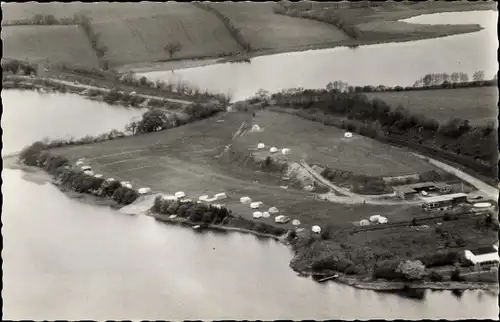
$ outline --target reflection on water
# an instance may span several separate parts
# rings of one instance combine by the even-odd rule
[[[341,80],[353,85],[366,85],[409,86],[428,73],[440,73],[465,72],[471,75],[477,70],[484,70],[486,79],[491,79],[498,69],[497,56],[498,40],[496,30],[498,12],[492,11],[463,12],[445,13],[411,18],[411,22],[438,23],[474,23],[481,24],[485,29],[477,32],[421,41],[361,46],[355,49],[345,47],[289,53],[257,57],[252,59],[250,64],[222,64],[178,70],[174,72],[151,72],[139,74],[154,80],[158,79],[178,81],[182,80],[210,90],[233,94],[233,99],[237,101],[252,96],[261,88],[274,92],[293,87],[314,88],[324,88],[330,81]],[[438,17],[443,17],[441,22]]]

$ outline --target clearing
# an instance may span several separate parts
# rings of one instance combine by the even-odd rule
[[[64,26],[5,26],[2,28],[1,35],[3,42],[3,57],[40,63],[53,62],[70,64],[75,66],[91,68],[98,68],[98,60],[85,34],[76,25]]]
[[[302,222],[302,227],[309,227],[315,224],[323,225],[330,224],[351,226],[353,222],[374,214],[384,215],[391,220],[409,220],[414,215],[422,214],[423,210],[419,207],[408,205],[389,206],[377,205],[356,205],[338,204],[317,200],[315,194],[293,189],[283,189],[278,186],[286,184],[277,176],[235,163],[227,163],[214,157],[221,153],[225,146],[232,142],[232,137],[242,123],[251,121],[252,114],[236,112],[223,114],[173,129],[89,145],[60,148],[51,151],[65,156],[74,161],[82,157],[86,157],[94,172],[118,179],[130,181],[136,187],[146,186],[151,187],[153,191],[172,194],[177,191],[184,191],[191,198],[195,199],[204,194],[212,195],[219,192],[226,192],[229,198],[220,202],[227,205],[234,213],[251,219],[254,210],[240,204],[239,198],[249,195],[253,200],[264,202],[261,211],[275,205],[282,213]],[[258,220],[272,224],[275,220],[271,217]],[[291,228],[290,223],[284,226]]]
[[[287,157],[288,161],[297,162],[305,158],[310,165],[317,164],[335,169],[339,169],[369,176],[391,176],[417,174],[435,169],[429,163],[410,154],[408,150],[402,149],[378,142],[372,139],[354,134],[352,138],[344,138],[345,130],[301,118],[294,115],[267,111],[257,112],[254,123],[264,130],[260,132],[248,133],[238,138],[232,148],[239,148],[239,152],[248,154],[252,150],[256,150],[257,144],[262,141],[267,147],[260,152],[255,151],[254,155],[263,159],[270,155],[269,148],[274,146],[279,149],[288,148],[292,151]]]
[[[243,36],[251,45],[253,49],[257,50],[264,49],[278,49],[282,48],[295,47],[340,41],[350,39],[345,33],[336,27],[325,23],[301,18],[295,18],[273,13],[273,7],[276,4],[272,2],[259,3],[253,2],[219,2],[209,4],[230,19],[235,26],[240,29]]]
[[[393,92],[364,93],[369,99],[379,98],[394,108],[396,108],[400,105],[410,110],[415,113],[420,113],[434,118],[443,121],[456,117],[469,120],[471,123],[484,125],[489,122],[496,122],[497,116],[498,89],[494,86],[482,87],[451,89],[425,90]]]

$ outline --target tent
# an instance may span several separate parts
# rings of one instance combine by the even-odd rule
[[[345,138],[350,138],[354,135],[350,132],[346,132],[344,135]]]
[[[252,126],[251,130],[252,132],[261,131],[261,129],[259,125],[256,124]]]
[[[275,147],[271,147],[269,151],[271,152],[269,153],[275,153],[279,150]]]
[[[206,201],[207,200],[209,196],[207,195],[202,195],[204,196],[200,196],[198,199],[201,201]]]
[[[241,203],[245,205],[249,205],[252,201],[252,199],[248,197],[241,197],[240,200]]]
[[[258,209],[262,203],[263,202],[258,201],[260,202],[252,202],[250,205],[251,208],[254,209]]]
[[[226,199],[227,197],[228,196],[224,193],[218,193],[213,196],[218,200]]]
[[[170,219],[174,219],[178,216],[174,214],[172,215],[170,215],[169,217]]]
[[[87,164],[86,166],[82,166],[81,169],[81,170],[85,171],[93,169],[89,166]]]
[[[90,170],[85,170],[84,173],[88,175],[93,176],[94,174],[94,172]]]
[[[141,194],[145,194],[151,192],[151,189],[146,187],[145,187],[138,189],[138,193]]]
[[[265,148],[265,144],[263,143],[258,143],[257,148],[260,149],[264,149]]]
[[[129,189],[132,189],[132,185],[130,183],[126,183],[128,184],[125,184],[125,187]]]
[[[289,222],[290,220],[290,218],[286,216],[282,215],[280,215],[275,217],[275,222],[278,223],[284,223],[282,224]]]
[[[184,192],[180,191],[178,192],[177,192],[174,194],[176,198],[182,198],[186,196],[186,194]]]
[[[271,214],[275,214],[280,212],[279,211],[276,207],[273,207],[269,208],[268,212]]]
[[[113,178],[109,178],[104,181],[109,183],[110,182],[117,181]]]
[[[253,218],[256,218],[257,219],[262,217],[262,212],[256,211],[258,212],[254,212],[253,214]]]
[[[269,218],[270,217],[270,213],[268,212],[263,212],[262,215],[264,218]]]
[[[321,228],[319,226],[315,225],[316,226],[312,226],[312,231],[315,233],[319,233],[321,232]]]
[[[282,151],[283,156],[284,155],[288,155],[290,153],[290,149],[286,148],[283,148]]]
[[[359,224],[361,226],[366,226],[370,225],[370,221],[366,219],[364,219],[360,221]]]
[[[80,160],[76,162],[76,166],[80,166],[84,164],[84,162]]]
[[[301,223],[299,220],[295,219],[292,221],[292,225],[297,226],[299,226]]]
[[[101,174],[95,174],[94,177],[97,178],[101,178],[104,176]]]
[[[380,215],[374,215],[370,217],[369,220],[369,221],[373,223],[378,222]]]
[[[386,217],[380,216],[378,219],[378,221],[380,224],[384,224],[388,222],[388,219]]]

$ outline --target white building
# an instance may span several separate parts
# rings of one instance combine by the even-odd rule
[[[483,264],[499,262],[498,243],[490,247],[485,247],[473,250],[465,250],[465,257],[469,260],[474,264]]]

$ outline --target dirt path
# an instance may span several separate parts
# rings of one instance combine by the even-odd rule
[[[42,78],[45,80],[69,86],[76,88],[85,89],[89,89],[107,92],[111,91],[106,88],[97,87],[89,85],[83,84],[67,81],[51,78]],[[137,96],[149,99],[161,100],[176,103],[187,105],[193,104],[193,102],[184,100],[168,98],[163,97],[159,96],[154,96],[143,94],[134,94]],[[32,80],[33,78],[26,76],[18,75],[16,76],[28,80]]]
[[[417,153],[412,153],[420,158],[427,160],[428,162],[441,169],[454,175],[470,184],[475,187],[483,193],[493,200],[498,200],[499,192],[497,188],[493,187],[482,181],[462,171],[457,168],[436,160],[428,157],[426,157]]]

